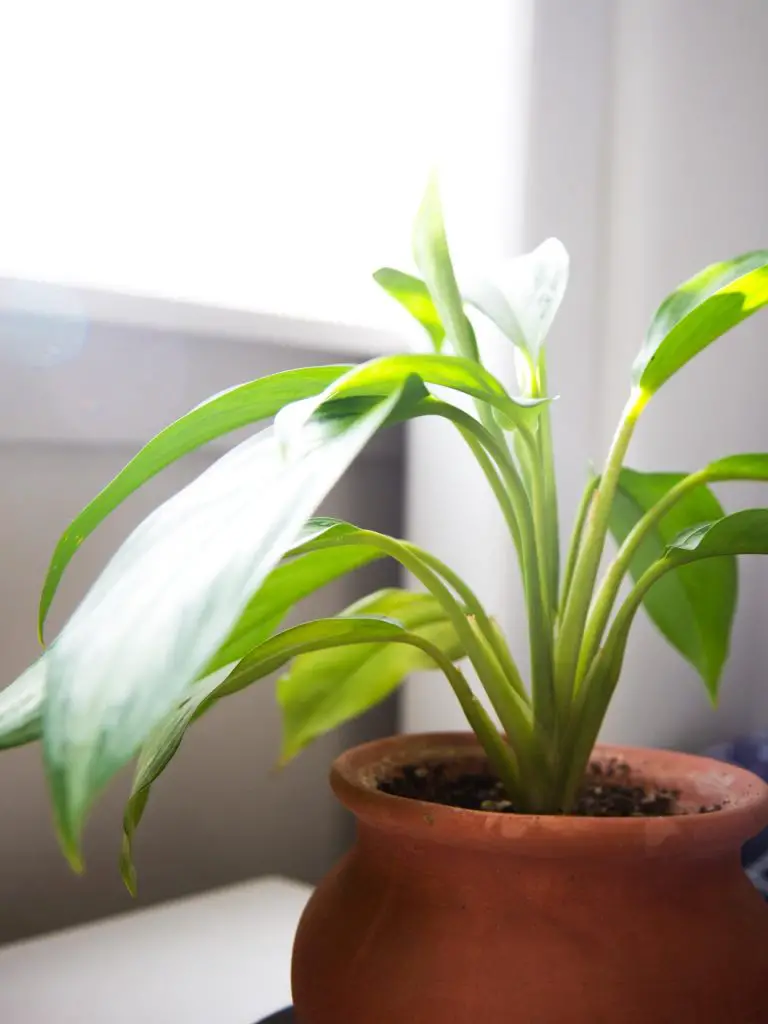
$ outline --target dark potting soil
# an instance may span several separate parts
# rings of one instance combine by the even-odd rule
[[[433,763],[404,766],[397,774],[378,782],[379,790],[388,794],[466,809],[516,814],[516,809],[506,795],[499,779],[487,771],[477,771],[460,774],[451,773],[444,763]],[[606,762],[593,762],[589,767],[572,814],[588,817],[657,817],[680,813],[677,804],[679,794],[669,789],[651,787],[631,778],[629,766],[616,760]],[[701,812],[719,809],[715,807],[700,807]]]

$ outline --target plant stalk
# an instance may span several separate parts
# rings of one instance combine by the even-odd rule
[[[551,410],[548,404],[541,412],[538,427],[538,442],[540,461],[543,468],[545,532],[547,538],[548,574],[548,583],[547,592],[551,602],[552,616],[556,615],[560,573],[560,549],[558,504],[552,434]],[[545,351],[542,349],[539,360],[536,397],[547,395],[547,375]]]
[[[635,615],[648,591],[662,576],[685,562],[686,558],[674,559],[662,559],[654,563],[643,575],[622,604],[610,629],[604,645],[597,653],[579,690],[565,743],[563,764],[567,767],[567,775],[563,787],[563,809],[568,810],[574,799],[619,678],[630,628]]]
[[[513,749],[503,739],[482,705],[472,691],[464,675],[439,648],[422,638],[417,637],[411,641],[433,659],[438,667],[442,670],[453,690],[472,730],[480,742],[491,764],[499,776],[509,797],[517,807],[525,808],[525,794],[521,785],[518,767]]]
[[[628,534],[611,564],[599,589],[587,621],[577,672],[577,681],[583,678],[600,644],[623,579],[629,568],[633,557],[649,532],[679,500],[696,487],[706,483],[710,476],[706,469],[689,475],[673,487],[650,509],[643,515]]]
[[[579,652],[592,594],[601,558],[608,526],[609,516],[622,464],[639,416],[649,398],[643,391],[635,391],[630,397],[615,436],[589,513],[584,540],[578,555],[569,594],[556,648],[555,673],[559,701],[569,704],[575,691],[575,681]]]
[[[599,483],[599,476],[593,476],[588,482],[583,492],[577,511],[565,566],[561,591],[559,610],[559,618],[563,617],[570,591],[577,558],[579,553],[584,530],[593,497]]]
[[[511,535],[521,564],[523,539],[520,524],[524,522],[527,497],[521,480],[505,449],[485,427],[473,416],[450,403],[435,399],[426,400],[415,412],[414,416],[438,415],[452,422],[457,428],[477,460],[497,499]],[[494,462],[498,470],[494,469]]]
[[[503,634],[495,626],[477,597],[471,589],[456,572],[435,556],[412,544],[403,541],[405,546],[411,550],[428,566],[436,571],[458,594],[477,623],[478,629],[489,645],[510,683],[524,702],[531,703],[518,667],[512,656]]]
[[[529,764],[537,761],[533,749],[533,734],[529,706],[514,690],[489,652],[489,646],[480,642],[464,611],[439,577],[407,544],[374,531],[360,530],[353,537],[332,538],[318,543],[317,547],[333,547],[351,544],[367,545],[377,547],[396,560],[415,576],[440,603],[453,625],[465,651],[476,670],[503,727],[513,742],[522,769],[524,760],[529,758]]]
[[[467,433],[477,439],[494,460],[501,478],[505,497],[502,502],[502,509],[510,507],[519,531],[520,543],[520,561],[527,602],[533,685],[534,718],[550,746],[557,716],[554,689],[551,622],[541,585],[541,566],[537,546],[535,524],[526,490],[506,446],[501,444],[473,417],[449,403],[433,400],[425,403],[421,415],[439,414],[455,423],[468,441]],[[499,494],[495,486],[494,493]]]
[[[554,740],[558,711],[554,686],[552,641],[553,633],[553,621],[548,589],[547,566],[548,539],[546,535],[546,526],[543,483],[536,459],[537,450],[535,440],[526,435],[524,439],[532,455],[531,478],[531,492],[533,504],[533,522],[532,539],[524,550],[523,565],[528,618],[534,715],[537,727],[546,739],[548,747]]]

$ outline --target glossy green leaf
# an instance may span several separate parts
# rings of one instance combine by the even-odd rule
[[[651,619],[669,641],[700,673],[711,695],[716,696],[722,669],[728,654],[730,635],[737,595],[737,570],[734,558],[723,558],[683,567],[677,572],[666,575],[647,592],[643,603]],[[630,574],[637,581],[652,564],[662,557],[670,542],[684,529],[723,516],[723,509],[706,485],[701,485],[683,496],[646,536],[630,563]],[[643,473],[623,468],[610,518],[610,529],[619,544],[624,540],[635,525],[685,475],[672,473]]]
[[[445,336],[445,330],[431,296],[424,282],[413,276],[392,268],[382,268],[373,274],[375,281],[393,298],[426,330],[436,351],[440,352]]]
[[[224,669],[197,683],[188,697],[159,723],[148,737],[141,750],[131,792],[124,814],[124,838],[121,859],[121,871],[128,888],[134,893],[136,880],[132,859],[133,836],[145,810],[152,784],[167,766],[177,751],[189,726],[219,700],[239,692],[283,667],[291,660],[309,652],[352,645],[385,644],[413,645],[419,638],[409,633],[398,623],[377,617],[344,616],[317,620],[290,628],[269,638],[231,670]]]
[[[46,655],[43,655],[27,669],[12,683],[0,691],[0,750],[22,745],[40,739],[42,724],[42,712],[45,695],[46,675]]]
[[[701,524],[685,531],[675,538],[669,546],[667,556],[675,561],[686,562],[693,559],[754,554],[768,554],[768,509],[761,508],[744,510],[724,517],[714,522]]]
[[[647,394],[653,394],[677,371],[712,342],[768,303],[768,249],[743,254],[732,260],[711,265],[676,289],[660,306],[651,323],[643,346],[633,366],[632,381]]]
[[[269,429],[238,446],[148,517],[120,548],[65,627],[48,656],[44,734],[44,753],[62,845],[74,864],[79,864],[79,837],[85,815],[96,794],[123,764],[133,757],[150,731],[175,706],[224,642],[256,592],[293,543],[306,520],[398,403],[398,391],[359,416],[310,421],[303,430],[303,443],[287,455]]]
[[[549,238],[530,253],[505,262],[494,275],[475,281],[464,293],[464,298],[493,322],[505,336],[524,352],[533,366],[537,365],[540,351],[564,296],[569,276],[569,256],[559,239]]]
[[[278,683],[278,701],[283,713],[283,734],[282,761],[289,760],[313,740],[367,710],[390,695],[410,672],[437,667],[427,654],[417,648],[400,645],[362,644],[351,648],[331,649],[303,655],[293,661],[287,674]],[[396,620],[406,629],[430,641],[452,660],[463,656],[463,650],[454,629],[441,606],[430,594],[390,589],[366,597],[345,611],[343,616],[380,615]]]
[[[151,440],[79,514],[65,531],[56,546],[41,593],[38,628],[42,639],[45,621],[59,583],[70,560],[83,542],[109,514],[144,483],[163,469],[186,454],[223,435],[274,415],[287,404],[320,392],[350,367],[341,365],[313,367],[282,372],[234,387],[212,397],[167,427]]]
[[[454,272],[448,246],[437,179],[434,175],[429,181],[415,220],[412,240],[414,259],[431,296],[447,336],[458,354],[470,359],[477,358],[477,345],[473,330],[463,308],[463,303]]]

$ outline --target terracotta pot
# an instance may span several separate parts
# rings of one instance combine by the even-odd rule
[[[634,775],[680,791],[682,811],[696,812],[701,805],[722,805],[722,810],[656,819],[545,817],[466,811],[378,793],[375,782],[397,765],[448,759],[469,770],[482,756],[473,737],[461,733],[391,738],[355,748],[335,761],[331,779],[336,795],[358,818],[358,839],[354,848],[318,888],[305,911],[295,943],[293,967],[294,1000],[299,1024],[728,1024],[768,1023],[768,909],[740,868],[739,846],[768,823],[768,786],[750,773],[706,758],[652,750],[600,746],[595,756],[626,759]]]

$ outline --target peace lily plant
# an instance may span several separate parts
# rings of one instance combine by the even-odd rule
[[[138,757],[132,793],[125,811],[122,870],[129,887],[135,886],[130,846],[153,784],[173,757],[189,727],[219,701],[280,670],[277,692],[284,720],[283,758],[287,761],[318,736],[385,698],[414,669],[442,670],[516,810],[550,814],[570,811],[621,670],[631,624],[641,604],[672,645],[698,669],[713,701],[726,657],[737,589],[735,555],[768,552],[768,508],[725,515],[709,483],[768,477],[768,454],[743,454],[720,459],[690,474],[633,472],[623,464],[637,421],[661,386],[710,343],[768,303],[768,249],[710,266],[678,288],[658,308],[633,367],[628,398],[601,474],[587,483],[562,569],[544,342],[566,288],[569,258],[553,238],[484,283],[464,291],[452,268],[437,186],[431,181],[416,217],[412,248],[420,277],[384,268],[374,278],[424,327],[435,352],[381,357],[358,365],[317,366],[278,373],[213,396],[153,438],[74,520],[56,546],[42,592],[38,621],[41,640],[52,601],[66,567],[88,535],[132,492],[179,457],[230,431],[274,417],[274,423],[238,445],[141,523],[119,549],[63,629],[28,670],[0,695],[0,743],[5,747],[41,740],[61,847],[75,867],[81,867],[81,832],[93,800],[121,767]],[[375,433],[392,424],[424,416],[441,417],[471,449],[496,499],[518,557],[528,615],[531,671],[527,685],[503,634],[468,583],[440,559],[410,542],[312,513]],[[335,616],[280,629],[285,613],[310,593],[367,562],[386,557],[399,562],[421,585],[419,590],[391,589],[371,594]],[[488,318],[515,349],[519,395],[483,366],[469,310]],[[460,664],[470,662],[498,721],[492,718],[470,688]],[[618,552],[597,585],[607,533],[618,541]]]

